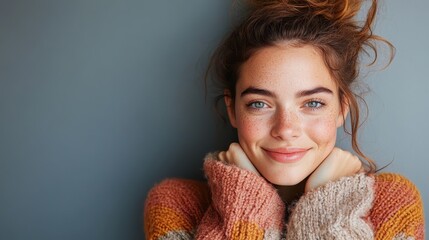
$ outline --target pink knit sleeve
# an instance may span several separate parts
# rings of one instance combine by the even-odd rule
[[[197,230],[196,239],[208,239],[212,240],[223,239],[280,239],[282,230],[284,213],[285,208],[283,203],[275,188],[264,179],[257,175],[248,171],[239,168],[235,166],[227,165],[208,155],[204,164],[204,168],[210,188],[212,197],[212,203],[206,212]]]

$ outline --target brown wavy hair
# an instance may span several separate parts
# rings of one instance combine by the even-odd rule
[[[351,87],[359,75],[360,59],[362,52],[372,59],[370,66],[377,61],[377,41],[386,44],[390,50],[389,65],[394,55],[394,48],[392,44],[383,38],[373,34],[372,28],[377,10],[377,0],[371,0],[364,21],[359,22],[355,17],[363,6],[363,1],[354,0],[248,0],[244,2],[247,7],[247,11],[241,23],[232,30],[218,47],[212,57],[207,72],[206,79],[211,76],[221,92],[216,99],[216,106],[224,96],[224,89],[231,93],[230,97],[235,98],[235,89],[242,65],[258,50],[265,47],[275,45],[280,42],[285,42],[297,47],[309,44],[319,50],[331,74],[339,89],[339,98],[342,103],[346,103],[349,107],[350,124],[351,130],[347,130],[344,124],[344,131],[351,135],[351,143],[354,150],[366,163],[367,172],[372,173],[376,171],[376,164],[361,151],[357,139],[357,135],[360,124],[360,113],[358,100],[364,100],[352,91]]]

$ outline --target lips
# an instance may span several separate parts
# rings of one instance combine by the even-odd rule
[[[309,149],[299,148],[282,148],[280,149],[263,149],[268,156],[272,159],[278,162],[285,163],[292,163],[297,162],[302,159]]]

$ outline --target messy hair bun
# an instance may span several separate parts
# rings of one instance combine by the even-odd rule
[[[320,15],[324,15],[328,19],[334,20],[345,19],[350,19],[356,16],[361,6],[362,1],[358,1],[354,0],[350,1],[348,0],[344,0],[340,1],[336,0],[314,1],[315,0],[305,1],[281,0],[248,0],[244,3],[251,9],[260,9],[268,7],[274,9],[279,9],[283,8],[283,10],[291,13],[300,14],[307,12],[308,13],[312,12]]]
[[[344,130],[351,135],[352,147],[359,156],[367,162],[368,172],[373,172],[377,169],[375,163],[363,154],[357,142],[357,132],[360,125],[359,114],[358,96],[351,91],[351,84],[357,79],[359,72],[359,57],[363,53],[373,57],[372,63],[377,62],[377,47],[376,42],[384,42],[391,50],[390,61],[393,57],[394,47],[386,40],[373,34],[372,27],[375,19],[377,8],[377,0],[371,0],[366,13],[366,17],[362,22],[355,19],[362,9],[363,0],[243,0],[247,7],[246,15],[242,22],[228,35],[216,50],[211,60],[208,71],[220,88],[221,94],[217,97],[217,101],[224,97],[223,93],[226,88],[231,93],[230,97],[235,98],[235,89],[239,74],[240,66],[250,58],[254,52],[264,47],[271,46],[281,42],[285,42],[293,46],[311,45],[320,51],[331,74],[339,89],[340,101],[348,104],[350,112],[351,131]]]
[[[327,21],[333,28],[337,27],[338,29],[353,35],[348,36],[350,37],[354,36],[359,50],[363,47],[368,47],[375,52],[375,58],[373,62],[375,62],[377,52],[373,41],[380,41],[388,45],[392,51],[393,57],[393,45],[385,39],[373,34],[372,29],[376,14],[378,2],[375,0],[367,1],[371,3],[367,12],[366,19],[359,24],[356,18],[362,8],[363,0],[309,0],[305,1],[299,0],[248,0],[244,2],[249,8],[251,13],[249,17],[253,15],[256,18],[261,15],[266,15],[267,13],[273,17],[284,18],[308,18],[306,22],[311,23],[311,19],[319,19]]]

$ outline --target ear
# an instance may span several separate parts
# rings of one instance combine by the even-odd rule
[[[229,120],[231,125],[235,128],[236,128],[236,124],[235,107],[234,100],[229,90],[224,90],[224,99]]]
[[[338,116],[337,121],[337,128],[343,126],[344,123],[347,116],[349,112],[349,100],[346,98],[345,97],[342,101],[341,106],[341,110]]]

